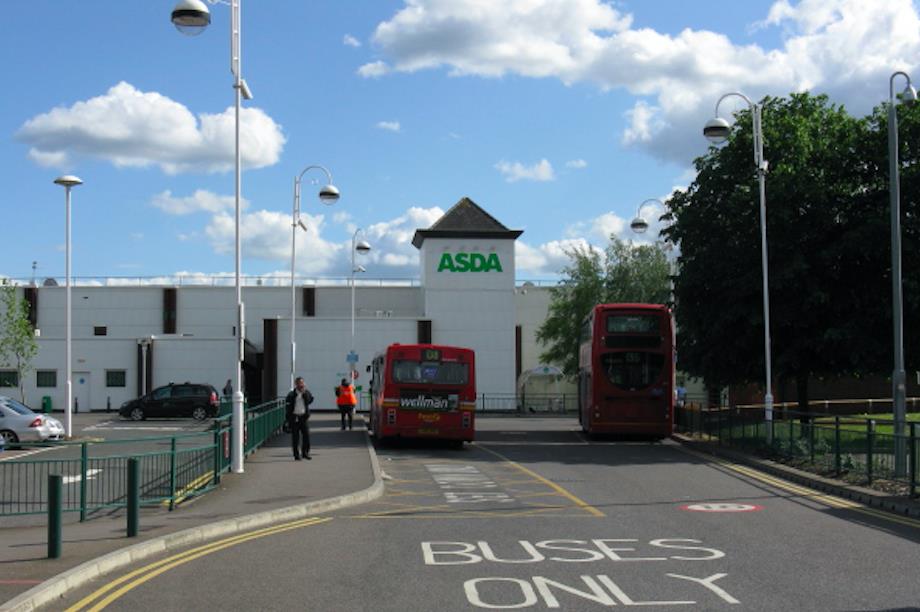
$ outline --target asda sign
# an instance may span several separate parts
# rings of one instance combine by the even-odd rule
[[[502,272],[502,266],[497,253],[491,253],[487,255],[479,253],[458,252],[454,254],[448,253],[443,253],[439,262],[437,270],[439,272],[445,271],[452,272],[487,272],[491,271]]]

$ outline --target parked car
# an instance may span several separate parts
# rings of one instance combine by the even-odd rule
[[[126,402],[119,408],[120,417],[138,421],[151,417],[192,417],[199,420],[217,416],[219,409],[219,398],[216,388],[208,384],[186,383],[177,384],[172,383],[155,389],[142,397]]]
[[[24,404],[12,398],[5,396],[0,396],[0,435],[8,447],[21,442],[39,442],[49,440],[62,440],[65,436],[65,431],[61,422],[54,418],[34,411]]]

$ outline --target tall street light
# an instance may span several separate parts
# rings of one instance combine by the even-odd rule
[[[358,234],[364,232],[363,228],[359,228],[353,233],[351,248],[351,345],[350,356],[355,354],[355,272],[365,272],[364,266],[356,266],[355,255],[357,254],[366,255],[371,249],[370,244],[365,240],[357,240]],[[350,357],[350,366],[352,381],[354,378],[354,374],[356,363],[354,357]]]
[[[72,377],[72,315],[71,286],[71,188],[80,185],[83,181],[79,178],[70,174],[56,178],[54,183],[65,187],[65,227],[66,313],[66,347],[65,351],[66,355],[65,418],[65,434],[67,438],[72,438],[72,404],[73,400]]]
[[[707,122],[702,133],[713,143],[723,143],[729,136],[731,129],[727,121],[718,116],[720,103],[729,96],[741,97],[748,105],[752,113],[753,130],[754,160],[759,182],[761,241],[764,321],[765,383],[764,405],[767,424],[767,441],[772,443],[773,397],[771,383],[772,379],[768,279],[768,257],[766,227],[766,209],[765,178],[769,164],[763,157],[763,136],[761,120],[762,114],[762,105],[757,104],[742,93],[732,92],[722,96],[716,104],[714,117]]]
[[[904,439],[906,412],[906,377],[903,344],[902,280],[901,265],[899,159],[898,144],[898,128],[894,82],[896,76],[902,75],[908,83],[900,97],[903,102],[910,104],[917,100],[917,93],[911,83],[909,75],[904,72],[898,71],[891,75],[889,83],[888,127],[890,195],[893,310],[893,322],[894,366],[892,376],[893,412],[895,440],[895,476],[903,476],[906,472],[906,463],[904,453]]]
[[[241,247],[240,232],[241,210],[241,175],[240,128],[241,98],[252,99],[252,94],[241,74],[240,15],[240,0],[231,0],[222,3],[231,6],[231,33],[230,56],[231,71],[234,77],[235,119],[235,273],[236,315],[237,323],[235,327],[236,351],[232,419],[231,468],[234,473],[242,473],[244,460],[243,437],[244,416],[243,412],[242,365],[245,354],[245,319],[241,285]],[[171,21],[181,33],[192,36],[200,34],[210,23],[210,12],[205,3],[200,0],[180,0],[171,13]],[[208,0],[217,4],[220,0]]]
[[[339,191],[333,183],[332,175],[325,167],[318,165],[309,165],[294,180],[294,190],[292,220],[291,274],[291,320],[290,349],[291,353],[290,364],[290,380],[291,390],[294,386],[296,354],[295,328],[296,322],[295,266],[296,250],[296,235],[298,227],[306,232],[307,228],[300,217],[300,204],[301,182],[305,173],[312,169],[318,169],[325,173],[328,183],[320,189],[318,196],[321,202],[328,205],[334,204],[340,197]]]

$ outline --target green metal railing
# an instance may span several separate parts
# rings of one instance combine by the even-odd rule
[[[55,474],[63,476],[62,508],[64,512],[79,512],[81,521],[105,509],[126,507],[128,498],[127,481],[128,460],[133,458],[139,461],[140,504],[146,506],[160,504],[172,508],[185,499],[205,493],[219,484],[221,475],[230,469],[231,416],[215,418],[211,430],[180,435],[116,440],[48,443],[33,445],[51,447],[56,457],[0,460],[0,516],[39,514],[47,512],[49,502],[47,484],[49,475]],[[246,454],[252,453],[280,430],[284,417],[284,399],[277,399],[245,410],[244,449]]]
[[[762,408],[726,407],[699,408],[687,407],[675,409],[675,430],[719,444],[750,452],[774,456],[796,463],[800,467],[836,477],[853,476],[867,484],[882,480],[906,485],[910,496],[916,496],[920,477],[920,423],[907,423],[905,434],[898,436],[893,433],[892,419],[843,416],[830,416],[824,413],[802,412],[790,410],[774,411],[772,421],[766,421]],[[900,451],[904,471],[897,473],[897,455]]]

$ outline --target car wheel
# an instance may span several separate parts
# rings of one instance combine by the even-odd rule
[[[206,419],[208,415],[207,416],[207,411],[204,407],[198,406],[193,409],[192,416],[195,420],[202,421]]]
[[[17,435],[13,431],[7,430],[1,430],[0,435],[4,440],[7,446],[18,443],[19,440]]]
[[[130,418],[135,421],[144,420],[145,416],[142,408],[136,407],[130,411]]]

